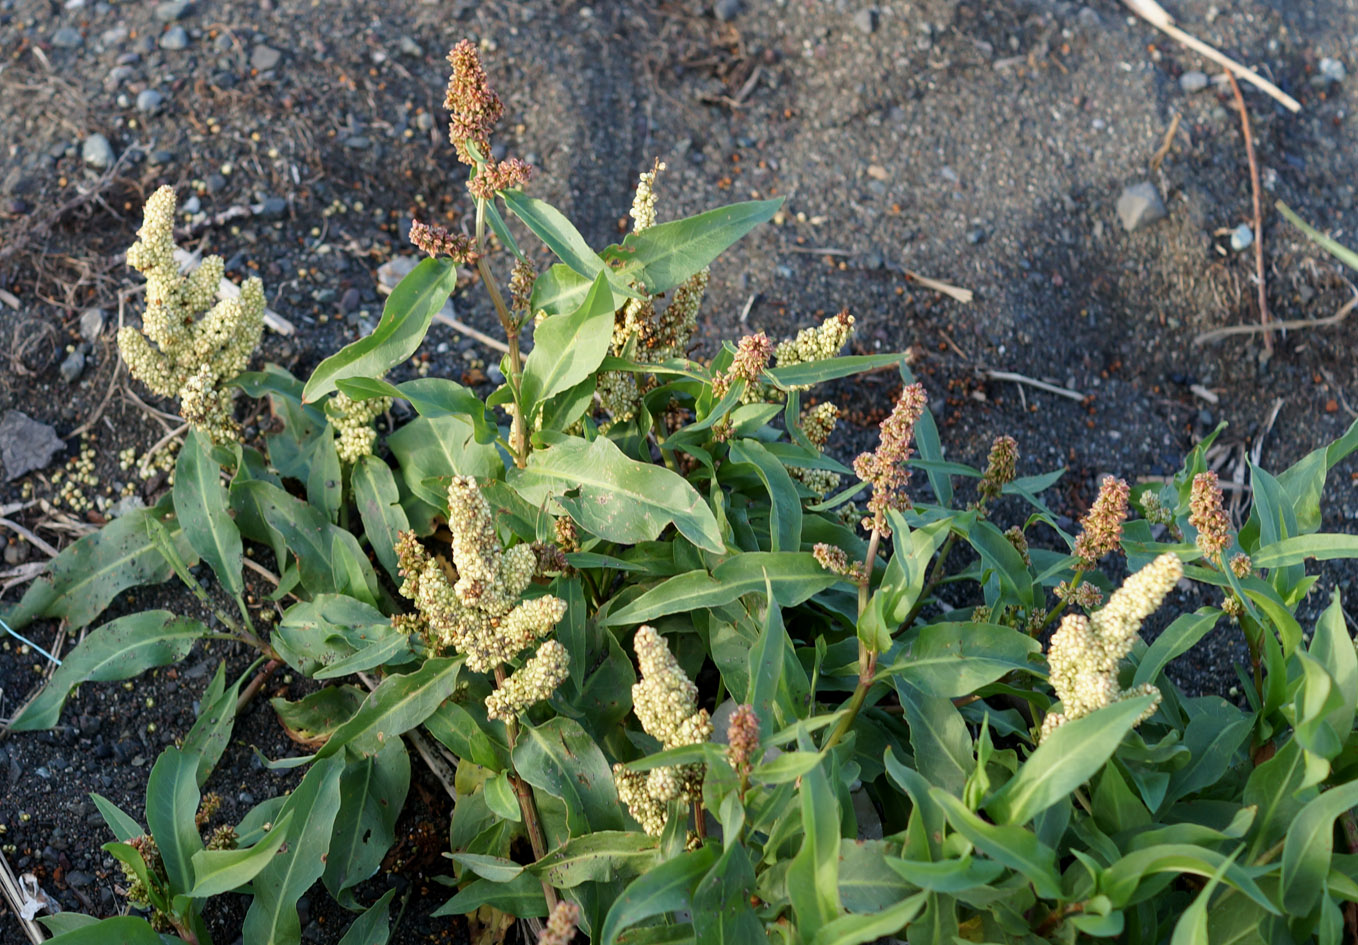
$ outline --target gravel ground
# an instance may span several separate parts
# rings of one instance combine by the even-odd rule
[[[10,364],[0,374],[0,410],[21,409],[68,441],[47,467],[0,484],[0,503],[44,497],[79,521],[97,521],[126,490],[152,500],[165,485],[119,467],[121,450],[146,451],[166,430],[114,373],[113,327],[138,317],[136,281],[122,262],[146,194],[169,182],[186,202],[185,245],[226,256],[231,276],[262,275],[271,307],[299,328],[292,337],[268,336],[263,355],[304,376],[320,358],[370,329],[380,313],[377,268],[402,253],[412,216],[463,227],[467,206],[441,115],[446,49],[463,36],[479,39],[508,113],[497,141],[538,167],[530,191],[562,207],[594,245],[616,240],[638,172],[663,159],[660,217],[673,218],[733,200],[786,196],[780,221],[751,235],[715,266],[702,326],[709,342],[756,329],[779,337],[845,306],[857,317],[862,350],[913,350],[951,458],[979,463],[995,433],[1019,439],[1025,473],[1067,467],[1050,501],[1072,519],[1089,504],[1101,475],[1164,476],[1221,420],[1221,477],[1242,480],[1251,448],[1275,471],[1342,433],[1358,405],[1357,322],[1290,331],[1267,357],[1258,334],[1196,346],[1200,332],[1258,321],[1253,253],[1232,248],[1232,231],[1252,220],[1250,170],[1230,87],[1196,73],[1209,65],[1126,14],[1120,3],[760,0],[522,3],[72,2],[0,2],[0,338]],[[1188,30],[1260,69],[1304,104],[1296,116],[1245,86],[1263,187],[1267,299],[1275,319],[1318,320],[1350,298],[1344,273],[1271,210],[1278,198],[1342,240],[1357,225],[1352,167],[1358,3],[1348,0],[1179,1],[1172,10]],[[188,729],[196,700],[221,654],[196,651],[181,665],[134,685],[86,685],[55,732],[0,741],[0,819],[16,870],[34,870],[65,906],[108,912],[118,900],[90,790],[138,809],[146,771],[160,748]],[[249,745],[272,757],[291,751],[262,699],[246,712],[220,775],[227,817],[287,783],[260,768]],[[439,941],[461,932],[426,917],[443,892],[426,881],[442,867],[419,843],[441,818],[436,784],[407,818],[406,882],[418,892],[393,942]],[[437,325],[415,369],[485,385],[492,352]],[[1192,691],[1223,691],[1234,682],[1235,639],[1223,628],[1175,669]],[[883,373],[833,391],[856,407],[845,451],[868,440],[896,385]],[[0,649],[1,715],[9,715],[37,683],[41,659],[6,642]],[[1349,530],[1358,513],[1357,464],[1348,461],[1331,476],[1327,529]],[[74,508],[53,475],[81,457],[80,427],[98,415],[84,447],[100,485],[84,489],[92,509]],[[1120,196],[1134,186],[1166,215],[1128,231],[1117,214]],[[476,290],[454,296],[459,319],[495,334],[494,317]],[[307,941],[334,942],[342,925],[320,897],[308,916]],[[1012,371],[1085,394],[1078,402],[989,377],[988,371]],[[193,613],[187,594],[131,594],[116,613],[158,605]],[[57,546],[71,540],[36,506],[12,515]],[[920,286],[907,271],[974,290],[967,305]],[[40,555],[9,535],[1,575]],[[1331,568],[1310,600],[1349,586],[1355,569]],[[230,943],[240,904],[222,903],[212,921]],[[1162,164],[1151,167],[1176,114],[1181,118]],[[21,941],[12,918],[0,916],[0,942]],[[46,646],[58,629],[32,628]]]

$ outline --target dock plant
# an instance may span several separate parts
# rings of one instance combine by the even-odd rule
[[[753,201],[668,220],[663,165],[642,172],[625,237],[595,250],[560,211],[529,193],[531,168],[490,149],[503,110],[473,45],[451,52],[450,133],[473,209],[465,233],[417,222],[411,237],[426,256],[391,293],[377,328],[297,379],[258,352],[253,283],[230,314],[207,297],[218,272],[184,278],[168,269],[167,191],[154,195],[131,263],[151,279],[142,331],[119,336],[131,369],[159,395],[179,396],[190,423],[169,494],[69,546],[4,616],[13,627],[55,619],[86,635],[12,726],[19,731],[53,727],[74,691],[180,661],[198,640],[226,640],[258,657],[234,682],[220,670],[202,695],[199,722],[151,768],[144,811],[124,812],[98,796],[132,915],[44,917],[59,943],[210,941],[203,910],[215,895],[250,895],[242,936],[251,945],[299,943],[298,900],[318,881],[355,918],[344,942],[383,943],[402,905],[377,877],[419,764],[453,758],[443,915],[520,924],[540,943],[958,943],[1340,943],[1358,923],[1358,656],[1338,590],[1321,602],[1314,561],[1358,557],[1358,536],[1321,532],[1327,479],[1358,446],[1358,426],[1276,475],[1251,465],[1248,514],[1232,522],[1199,443],[1170,480],[1135,486],[1110,476],[1077,527],[1042,498],[1063,473],[1026,471],[1015,439],[1000,432],[983,469],[945,459],[926,390],[901,354],[853,354],[853,314],[836,314],[789,337],[698,338],[703,293],[723,251],[775,214],[780,200]],[[278,668],[305,682],[270,707],[305,749],[267,763],[300,772],[292,792],[263,800],[236,824],[217,823],[210,787],[239,709]],[[462,270],[474,269],[504,330],[503,382],[485,397],[447,377],[400,380]],[[871,369],[900,375],[873,445],[846,464],[830,384]],[[1174,660],[1211,635],[1240,635],[1248,656],[1230,693],[1187,695],[1166,675]],[[161,610],[97,621],[124,589],[177,578],[216,614],[209,624]],[[274,424],[248,440],[230,412],[249,398],[267,398]],[[542,242],[557,260],[539,272],[519,240]],[[1192,587],[1210,602],[1186,607]]]

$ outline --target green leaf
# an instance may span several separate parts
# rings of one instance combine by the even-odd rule
[[[595,373],[609,349],[612,340],[615,310],[612,293],[601,270],[579,308],[570,315],[549,316],[538,325],[534,332],[534,347],[524,363],[520,397],[530,426],[548,399],[578,384]]]
[[[812,751],[790,751],[755,766],[751,773],[751,780],[762,784],[775,785],[794,781],[818,766],[824,757],[821,753]]]
[[[964,519],[959,519],[959,527],[964,527],[966,539],[979,554],[986,565],[995,570],[1004,588],[1012,594],[1021,605],[1030,610],[1036,605],[1033,580],[1021,554],[996,526],[987,520],[977,518],[966,527]]]
[[[1358,805],[1358,782],[1352,781],[1324,792],[1303,806],[1287,830],[1282,857],[1281,886],[1283,906],[1291,916],[1306,916],[1318,904],[1325,889],[1333,850],[1334,821],[1340,815]]]
[[[154,765],[147,781],[146,813],[149,831],[158,846],[172,890],[177,894],[186,892],[194,886],[193,856],[204,849],[195,821],[201,797],[197,781],[197,759],[171,746],[163,751]]]
[[[1208,917],[1207,908],[1212,896],[1226,871],[1232,864],[1238,851],[1214,872],[1190,905],[1180,916],[1176,923],[1169,945],[1210,945],[1208,930]]]
[[[522,819],[521,811],[507,772],[501,771],[483,782],[482,790],[487,806],[496,814],[504,820],[518,822]]]
[[[388,437],[386,441],[399,465],[406,486],[418,498],[443,511],[447,509],[446,478],[455,475],[470,476],[478,479],[499,478],[504,465],[496,446],[477,442],[474,425],[458,415],[438,417],[420,417],[406,424]]]
[[[652,296],[667,291],[683,282],[715,260],[722,252],[758,225],[769,220],[784,202],[782,197],[772,200],[743,202],[719,208],[679,220],[655,225],[627,235],[616,255],[625,261],[621,271],[627,279],[639,279]]]
[[[545,311],[549,316],[558,315],[574,311],[580,306],[592,284],[592,278],[577,273],[569,266],[562,262],[552,266],[538,277],[534,284],[530,304],[533,312]]]
[[[559,496],[558,501],[584,529],[599,537],[623,544],[632,544],[657,538],[666,525],[673,522],[682,535],[701,548],[718,553],[725,551],[720,529],[706,502],[686,480],[669,469],[629,459],[611,440],[601,437],[591,442],[571,437],[545,450],[533,451],[527,469],[510,471],[510,483],[529,502],[538,506],[550,495]],[[565,499],[564,492],[579,488],[579,499]]]
[[[821,928],[812,940],[814,945],[860,945],[878,940],[898,933],[916,918],[923,909],[929,893],[920,892],[906,898],[878,912],[865,915],[843,915],[831,921]]]
[[[961,893],[979,886],[987,886],[995,883],[1005,871],[1005,864],[991,859],[975,859],[968,854],[959,859],[950,859],[939,862],[896,859],[887,859],[886,864],[912,886],[937,893],[950,894]]]
[[[240,686],[245,677],[241,676],[228,690],[224,688],[213,698],[209,699],[210,692],[205,694],[198,717],[182,743],[181,750],[197,758],[196,784],[201,788],[225,751],[234,727]],[[223,665],[219,667],[216,679],[221,680],[224,687]]]
[[[1024,633],[999,624],[969,623],[932,623],[919,629],[918,634],[908,641],[889,666],[879,671],[879,678],[905,681],[927,695],[948,698],[965,696],[1013,671],[1036,672],[1037,666],[1029,661],[1029,654],[1041,653],[1041,644]]]
[[[243,592],[242,563],[243,548],[240,533],[228,512],[227,493],[220,480],[220,466],[212,457],[210,449],[197,432],[189,431],[176,461],[173,495],[176,516],[183,530],[185,539],[197,554],[209,564],[228,593],[238,595]]]
[[[1257,568],[1275,568],[1295,565],[1310,560],[1320,561],[1358,557],[1358,535],[1334,533],[1318,533],[1284,538],[1263,546],[1251,555],[1251,560]]]
[[[756,887],[755,872],[748,853],[743,845],[731,837],[726,844],[719,860],[699,882],[692,897],[692,922],[696,938],[705,945],[744,945],[765,939],[763,925],[751,906],[751,899]]]
[[[731,458],[735,463],[751,465],[770,496],[769,517],[769,528],[772,552],[786,551],[795,552],[801,550],[802,508],[794,483],[785,466],[757,441],[752,439],[741,439],[731,443],[729,449]]]
[[[840,578],[821,567],[810,553],[792,552],[745,552],[726,559],[709,573],[705,571],[691,571],[666,580],[600,621],[602,626],[620,626],[643,623],[666,615],[722,606],[734,602],[746,594],[762,593],[771,585],[775,599],[784,607],[795,606],[836,583]]]
[[[417,350],[434,316],[442,307],[456,287],[457,271],[451,261],[444,259],[424,259],[400,281],[387,299],[380,322],[371,335],[350,344],[321,362],[306,383],[302,396],[303,402],[312,402],[337,389],[336,383],[339,379],[363,376],[379,377],[393,367],[405,361]]]
[[[1137,696],[1097,710],[1089,715],[1063,724],[1050,733],[1011,779],[985,803],[987,811],[1001,824],[1025,824],[1046,808],[1069,796],[1073,790],[1091,778],[1112,755],[1140,716],[1152,703],[1152,696]]]
[[[709,845],[683,854],[659,865],[632,882],[614,902],[606,916],[599,934],[600,945],[616,945],[621,931],[647,918],[684,909],[690,906],[692,892],[702,877],[706,875],[718,857],[719,851],[715,845]]]
[[[122,945],[164,945],[162,938],[145,919],[129,916],[118,916],[97,921],[62,933],[49,940],[50,945],[108,945],[113,942]]]
[[[389,909],[397,889],[390,889],[353,922],[340,941],[338,945],[387,945],[390,931]]]
[[[365,534],[373,551],[393,580],[399,580],[397,556],[394,549],[399,533],[410,529],[407,516],[400,504],[399,492],[393,475],[386,463],[371,454],[360,458],[353,468],[351,478],[355,503],[362,519]]]
[[[191,860],[195,882],[188,895],[193,898],[206,898],[236,890],[253,880],[272,860],[284,843],[293,814],[288,811],[265,836],[251,847],[232,850],[201,850],[194,853]]]
[[[787,869],[787,892],[802,936],[815,936],[822,927],[838,916],[841,910],[838,887],[839,871],[840,829],[839,804],[823,767],[817,766],[805,775],[799,789],[801,846]]]
[[[849,913],[867,913],[879,911],[899,902],[918,888],[888,868],[889,853],[900,849],[900,844],[889,841],[853,838],[843,838],[840,845],[839,892],[843,908]]]
[[[401,735],[422,723],[453,693],[462,661],[462,657],[429,659],[414,673],[386,677],[370,695],[356,714],[337,729],[317,754],[318,760],[330,757],[347,745],[354,744],[356,751],[373,751],[371,746]]]
[[[507,207],[559,258],[575,272],[593,280],[605,267],[603,261],[590,247],[587,242],[570,221],[559,210],[542,200],[513,190],[503,192],[502,196]]]
[[[1144,877],[1158,873],[1191,874],[1208,877],[1225,867],[1222,874],[1226,882],[1274,915],[1281,913],[1257,885],[1247,869],[1231,862],[1234,858],[1209,848],[1187,844],[1162,844],[1132,852],[1113,863],[1104,871],[1100,881],[1100,889],[1118,909],[1133,901]]]
[[[524,872],[525,867],[510,860],[499,857],[477,854],[456,853],[451,855],[454,861],[466,867],[475,875],[496,883],[504,883],[513,880]]]
[[[497,772],[505,769],[508,764],[507,749],[495,743],[483,729],[484,722],[478,722],[462,704],[448,700],[425,720],[423,725],[436,739],[450,749],[457,757]]]
[[[432,418],[454,416],[472,422],[478,443],[491,443],[498,432],[487,414],[485,405],[473,391],[447,378],[434,377],[418,378],[396,385],[377,378],[355,377],[337,381],[338,388],[352,399],[363,400],[379,397],[399,398],[408,401],[420,416]]]
[[[16,731],[29,731],[53,727],[72,688],[86,681],[112,681],[130,679],[150,668],[172,664],[184,658],[196,640],[209,636],[209,630],[196,620],[178,617],[166,611],[146,611],[118,618],[94,630],[67,656],[37,697],[30,702],[12,722],[11,728]]]
[[[270,703],[284,727],[292,736],[305,742],[319,742],[327,738],[341,725],[353,717],[363,703],[366,696],[364,691],[353,685],[343,685],[320,689],[294,702],[278,697],[271,699]]]
[[[898,352],[878,355],[850,355],[765,370],[764,377],[780,390],[788,391],[838,379],[900,362],[906,356]]]
[[[525,727],[513,751],[514,764],[521,777],[534,787],[564,801],[571,837],[601,830],[620,830],[624,827],[616,788],[610,768],[600,749],[577,722],[557,716],[540,726]]]
[[[436,917],[469,914],[487,905],[516,917],[546,916],[548,912],[540,882],[526,872],[507,883],[498,883],[485,879],[477,879],[462,889],[450,900],[431,914]]]
[[[342,471],[332,428],[327,426],[326,430],[312,440],[305,450],[307,501],[312,507],[325,513],[326,518],[332,523],[337,522],[339,509],[342,499]]]
[[[552,851],[530,867],[531,871],[557,889],[573,888],[587,882],[608,882],[617,878],[640,875],[654,867],[658,860],[659,846],[657,839],[642,833],[628,831],[602,830],[569,839],[566,843]]]
[[[1358,654],[1348,630],[1341,603],[1340,592],[1336,588],[1330,605],[1318,619],[1309,650],[1310,656],[1322,666],[1332,679],[1338,706],[1326,719],[1336,733],[1346,735],[1353,727],[1355,711],[1358,706]]]
[[[132,587],[162,583],[172,576],[173,570],[161,551],[148,523],[151,519],[164,523],[179,554],[191,566],[197,562],[197,557],[170,513],[172,499],[167,495],[155,508],[134,510],[112,521],[97,531],[78,540],[50,561],[47,574],[36,579],[13,610],[3,616],[11,627],[17,631],[39,616],[66,620],[70,631],[79,630],[98,617],[120,592]]]
[[[1012,869],[1030,882],[1040,897],[1053,899],[1062,898],[1061,885],[1055,862],[1055,851],[1040,842],[1032,832],[1015,825],[990,824],[966,807],[959,798],[940,788],[934,787],[929,789],[929,796],[944,812],[955,830],[986,855]]]
[[[404,742],[399,738],[391,738],[374,754],[349,762],[340,778],[340,804],[322,878],[327,889],[342,904],[353,905],[353,895],[347,891],[375,874],[396,837],[396,822],[405,803],[410,780],[410,761]]]
[[[1157,636],[1141,659],[1134,676],[1133,687],[1154,683],[1161,672],[1172,660],[1187,652],[1215,626],[1221,615],[1220,610],[1214,607],[1204,607],[1192,614],[1181,614]]]
[[[286,610],[280,623],[273,631],[271,642],[281,658],[304,675],[313,676],[347,657],[393,639],[408,640],[404,635],[392,628],[390,620],[373,606],[346,595],[318,594],[313,600],[299,602]]]
[[[910,742],[915,754],[916,769],[931,783],[960,797],[968,775],[975,766],[973,743],[965,723],[950,698],[927,695],[905,681],[897,679],[896,686],[910,730]]]
[[[62,912],[52,915],[34,917],[54,936],[80,929],[90,925],[97,924],[100,920],[93,916],[69,912]]]
[[[96,807],[117,840],[125,843],[144,835],[146,833],[135,820],[124,812],[114,803],[101,795],[92,792],[90,796],[95,803]]]
[[[339,809],[340,776],[344,766],[342,759],[317,760],[280,810],[279,821],[291,815],[285,838],[286,850],[270,859],[253,881],[255,896],[244,921],[243,938],[255,945],[296,945],[300,940],[300,922],[295,904],[323,873],[334,822]]]

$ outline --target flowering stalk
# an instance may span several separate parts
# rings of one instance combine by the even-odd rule
[[[540,860],[547,854],[547,844],[531,787],[518,774],[511,764],[507,773],[518,802],[535,860]],[[516,716],[511,715],[505,722],[511,758],[516,742],[519,728]],[[555,910],[559,901],[555,889],[544,877],[541,883],[548,910]],[[496,665],[494,672],[497,688],[505,687],[506,676],[502,665]]]

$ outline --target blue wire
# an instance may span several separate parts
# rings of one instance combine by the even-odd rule
[[[58,666],[62,666],[62,661],[39,645],[23,636],[14,630],[2,619],[0,619],[0,627],[9,634],[30,647]]]

